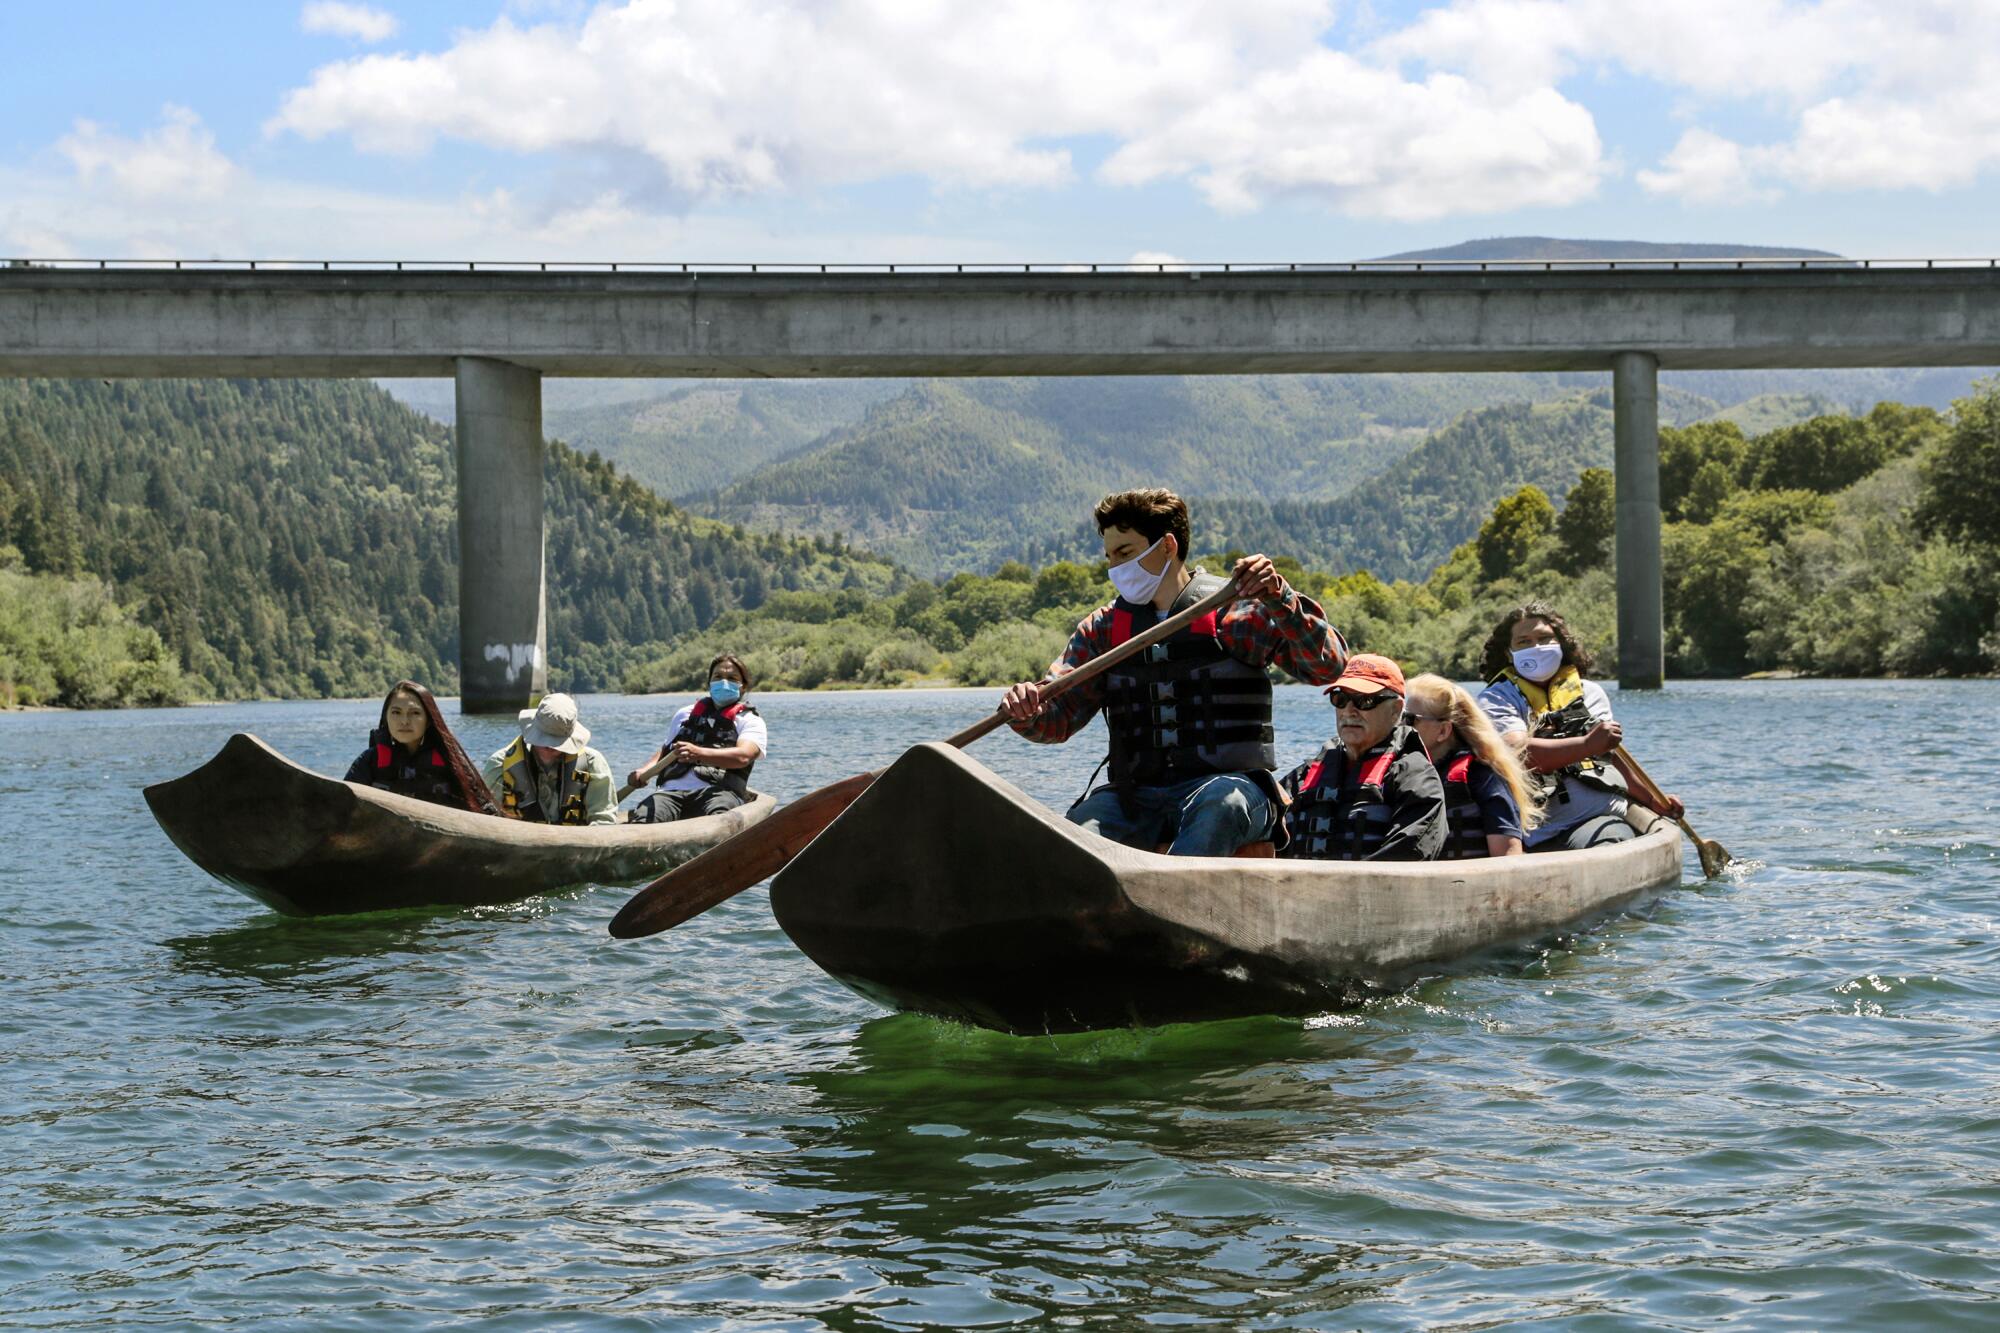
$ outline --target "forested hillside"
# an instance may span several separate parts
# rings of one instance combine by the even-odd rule
[[[1388,578],[1419,577],[1475,531],[1496,500],[1527,484],[1559,495],[1584,468],[1611,464],[1613,448],[1610,390],[1602,388],[1551,402],[1509,404],[1466,414],[1386,470],[1337,500],[1268,502],[1203,499],[1196,509],[1200,544],[1253,550],[1286,549],[1316,568],[1332,570],[1366,569]],[[1664,425],[1696,420],[1713,412],[1713,403],[1663,389],[1659,407]]]
[[[1749,437],[1732,422],[1706,422],[1661,432],[1667,667],[1673,676],[1735,675],[1754,668],[1855,675],[1969,674],[2000,670],[2000,380],[1942,413],[1883,403],[1864,416],[1825,415]],[[893,598],[807,593],[777,595],[756,611],[729,613],[706,632],[632,671],[627,689],[686,689],[698,684],[709,656],[724,649],[744,654],[757,678],[778,686],[885,685],[932,678],[987,685],[1033,678],[1055,657],[1079,617],[1111,596],[1103,565],[1061,561],[1036,570],[1011,562],[989,576],[961,573],[940,584],[915,583]],[[1540,485],[1519,486],[1485,507],[1467,538],[1418,583],[1314,566],[1281,528],[1264,544],[1295,584],[1320,599],[1355,648],[1392,655],[1409,667],[1478,679],[1484,640],[1505,608],[1534,597],[1556,603],[1599,656],[1601,675],[1616,675],[1616,605],[1612,559],[1615,489],[1610,470],[1587,466],[1554,484],[1561,508]],[[1209,568],[1225,568],[1238,553],[1211,545],[1196,531]],[[1519,413],[1504,413],[1472,429],[1503,437]]]
[[[783,382],[751,381],[706,381],[642,400],[589,406],[550,405],[545,410],[545,433],[582,450],[593,450],[663,496],[674,498],[722,487],[759,466],[793,452],[838,429],[860,420],[869,408],[904,389],[901,381],[837,380]]]
[[[1202,499],[1224,544],[1269,545],[1260,534],[1309,522],[1326,534],[1364,502],[1366,531],[1317,548],[1318,556],[1415,576],[1468,536],[1492,501],[1524,483],[1562,485],[1582,464],[1609,460],[1608,410],[1587,453],[1571,453],[1578,397],[1608,407],[1608,375],[1559,374],[1108,378],[917,381],[855,423],[753,472],[715,494],[688,497],[690,508],[750,526],[839,534],[927,576],[993,568],[1008,559],[1037,563],[1074,554],[1090,504],[1107,489],[1161,483]],[[1662,421],[1672,425],[1737,412],[1753,432],[1829,409],[1860,410],[1909,388],[1916,401],[1940,406],[1969,387],[1972,372],[1700,372],[1662,377]],[[1452,456],[1471,437],[1511,434],[1519,448]],[[1382,535],[1383,514],[1408,514],[1418,529]],[[1466,426],[1457,418],[1496,410],[1515,424]],[[1547,416],[1517,420],[1529,405],[1549,405]],[[1566,438],[1540,442],[1529,438],[1546,429]]]
[[[5,585],[13,615],[33,588],[41,605],[89,597],[52,588],[98,581],[138,627],[157,632],[196,698],[369,694],[405,673],[455,690],[457,618],[455,475],[450,431],[359,382],[189,381],[100,383],[95,381],[0,381],[0,567],[40,578]],[[682,512],[600,460],[556,445],[547,454],[549,637],[552,681],[573,689],[600,688],[660,641],[693,632],[731,608],[758,605],[772,589],[856,587],[885,592],[902,577],[884,562],[820,541],[743,534]]]
[[[1417,446],[1434,426],[1491,397],[1492,385],[1478,376],[1171,377],[925,381],[871,410],[860,422],[691,505],[703,511],[754,525],[840,533],[921,573],[936,574],[1061,553],[1082,516],[1103,491],[1139,484],[1167,484],[1191,494],[1229,494],[1266,498],[1339,496]],[[1553,394],[1554,376],[1516,376],[1539,394]]]

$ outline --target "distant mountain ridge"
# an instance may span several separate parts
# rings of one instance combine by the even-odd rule
[[[1802,248],[1731,244],[1572,239],[1532,236],[1483,238],[1446,246],[1382,256],[1380,260],[1414,262],[1675,260],[1741,258],[1844,258],[1833,252]]]

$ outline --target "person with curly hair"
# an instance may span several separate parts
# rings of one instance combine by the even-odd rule
[[[1603,762],[1623,741],[1605,689],[1583,677],[1595,661],[1557,610],[1545,603],[1532,601],[1508,610],[1485,644],[1482,667],[1490,682],[1477,699],[1480,708],[1537,779],[1544,820],[1523,839],[1528,851],[1575,850],[1634,837],[1624,816],[1632,786],[1617,760]],[[1677,818],[1684,812],[1680,800],[1669,794],[1661,813]]]

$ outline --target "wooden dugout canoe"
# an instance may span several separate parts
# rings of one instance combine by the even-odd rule
[[[191,861],[218,879],[281,913],[310,916],[432,905],[478,905],[508,902],[580,883],[626,885],[648,880],[769,815],[776,802],[765,793],[722,815],[663,824],[560,827],[520,822],[437,805],[322,776],[295,764],[252,735],[237,733],[205,765],[179,778],[145,788],[144,796],[165,833]]]
[[[1021,1034],[1270,1014],[1312,1014],[1350,1003],[1369,985],[1392,985],[1493,946],[1542,937],[1681,881],[1681,838],[1670,823],[1636,810],[1640,838],[1585,851],[1456,862],[1372,863],[1173,857],[1129,849],[1079,830],[956,749],[930,743],[909,751],[774,879],[770,899],[779,925],[825,972],[877,1003]]]

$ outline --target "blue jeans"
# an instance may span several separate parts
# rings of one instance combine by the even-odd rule
[[[1130,789],[1130,815],[1114,787],[1099,787],[1069,811],[1066,818],[1088,830],[1125,845],[1151,850],[1166,841],[1170,855],[1231,856],[1241,847],[1269,836],[1273,826],[1274,806],[1262,787],[1242,774],[1205,775],[1163,786],[1136,786]]]

